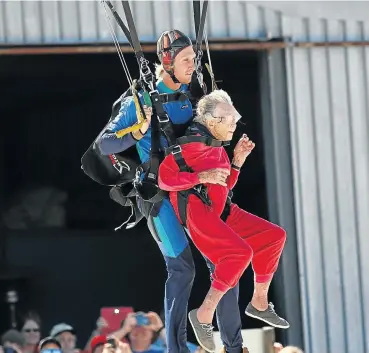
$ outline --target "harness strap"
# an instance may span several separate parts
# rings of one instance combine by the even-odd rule
[[[211,206],[211,202],[208,195],[207,191],[207,187],[206,187],[202,184],[188,190],[178,192],[177,195],[177,201],[178,211],[181,221],[183,225],[186,225],[187,221],[187,208],[189,196],[192,194],[199,198],[203,203],[209,206]]]
[[[204,29],[208,4],[208,0],[204,0],[202,10],[200,15],[200,0],[193,0],[194,20],[195,24],[195,28],[196,42],[194,46],[194,50],[196,54],[195,63],[195,69],[197,77],[198,82],[204,94],[206,94],[206,86],[204,85],[202,72],[201,61],[203,53],[201,49],[204,33]]]
[[[163,104],[170,102],[177,101],[182,101],[182,102],[188,99],[189,99],[189,97],[186,93],[182,92],[177,92],[173,93],[161,93],[160,96],[160,102]]]
[[[215,147],[221,147],[229,145],[230,141],[220,141],[208,136],[191,135],[189,136],[183,136],[179,138],[176,139],[176,144],[165,149],[165,155],[169,155],[171,153],[175,154],[174,152],[178,153],[179,149],[181,153],[181,147],[179,146],[191,143],[202,143],[206,145],[206,146]]]
[[[123,21],[115,9],[110,0],[105,0],[105,2],[108,6],[118,24],[124,33],[129,43],[134,50],[134,47],[129,30],[125,25]]]
[[[208,196],[207,192],[207,188],[202,184],[200,184],[188,190],[180,191],[177,194],[177,201],[178,211],[182,224],[186,226],[187,216],[187,209],[188,199],[190,194],[196,195],[199,198],[206,204],[210,206],[211,202]],[[174,158],[181,172],[193,172],[192,168],[188,166],[182,154],[182,149],[180,145],[175,145],[170,148]],[[196,141],[199,141],[198,137],[205,137],[203,136],[188,136],[188,138],[195,137],[197,138]]]
[[[201,46],[203,38],[206,15],[208,6],[208,0],[204,0],[202,9],[201,14],[201,20],[200,17],[200,12],[199,14],[200,6],[200,2],[195,0],[194,2],[193,0],[194,6],[194,15],[195,23],[196,37],[197,35],[196,42],[196,51],[197,51],[201,50]],[[195,3],[199,4],[197,5],[197,7]]]
[[[167,140],[169,145],[175,144],[175,137],[169,117],[162,104],[158,90],[150,91],[150,96],[152,100],[156,115],[157,115],[157,120],[159,129],[163,132]],[[152,146],[153,154],[161,149],[159,145],[160,141],[160,137],[159,137],[157,146]]]
[[[223,211],[220,217],[225,223],[227,219],[230,214],[231,209],[230,208],[232,202],[231,200],[233,196],[233,194],[232,190],[229,190],[229,194],[228,192],[226,203]]]
[[[134,23],[133,18],[130,7],[128,1],[124,0],[122,3],[129,30],[130,33],[131,43],[135,52],[136,57],[140,66],[141,63],[141,59],[144,59],[142,48],[139,41],[136,28]]]
[[[193,172],[191,168],[186,164],[186,162],[183,157],[182,152],[181,146],[177,145],[171,147],[173,156],[181,172]]]

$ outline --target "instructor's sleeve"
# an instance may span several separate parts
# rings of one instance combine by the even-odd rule
[[[238,178],[240,171],[236,169],[233,167],[231,167],[231,171],[229,176],[227,180],[227,183],[228,187],[230,190],[233,189],[238,180]]]
[[[121,107],[118,114],[114,119],[108,126],[106,130],[100,138],[98,139],[97,143],[100,149],[101,153],[106,155],[109,154],[118,153],[124,151],[135,144],[137,141],[131,133],[129,133],[119,138],[114,133],[118,131],[134,125],[137,121],[136,108],[133,100],[130,96],[122,102]]]
[[[164,160],[161,164],[159,168],[159,175],[158,180],[159,188],[166,191],[180,191],[190,189],[198,184],[200,184],[198,176],[198,173],[180,172],[177,163],[176,163],[172,154],[169,154]]]

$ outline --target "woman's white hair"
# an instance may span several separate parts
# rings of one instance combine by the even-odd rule
[[[199,101],[197,105],[196,116],[193,121],[203,124],[205,124],[206,120],[214,118],[215,111],[218,103],[225,103],[233,105],[233,103],[228,93],[223,90],[215,90],[209,94],[202,97]]]

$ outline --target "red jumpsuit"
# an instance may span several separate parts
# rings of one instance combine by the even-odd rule
[[[238,179],[239,171],[232,168],[224,147],[211,147],[197,142],[182,145],[182,154],[187,164],[194,172],[181,172],[172,154],[168,155],[162,163],[159,170],[159,188],[170,192],[170,200],[179,219],[177,203],[177,191],[189,189],[199,184],[198,173],[214,168],[226,168],[231,171],[227,181],[228,187],[215,184],[206,184],[212,205],[207,207],[196,195],[190,194],[187,209],[187,226],[192,240],[201,253],[211,261],[215,267],[212,284],[215,289],[225,292],[236,285],[244,271],[251,261],[255,275],[256,282],[269,282],[277,268],[286,238],[286,233],[282,228],[241,209],[236,205],[232,203],[230,214],[225,223],[221,220],[220,216],[225,206],[228,191],[233,188]]]

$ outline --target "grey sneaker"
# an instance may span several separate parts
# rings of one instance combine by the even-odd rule
[[[216,346],[215,347],[215,342],[213,336],[213,329],[214,327],[210,324],[203,324],[198,321],[197,316],[197,309],[193,309],[195,310],[190,311],[188,315],[191,324],[197,340],[199,344],[202,348],[208,352],[212,353],[215,352]]]
[[[250,302],[247,307],[245,311],[245,314],[253,318],[258,319],[274,327],[279,328],[286,329],[290,327],[289,323],[284,319],[278,316],[274,309],[274,305],[271,303],[269,303],[268,308],[264,311],[260,311],[255,308]]]

